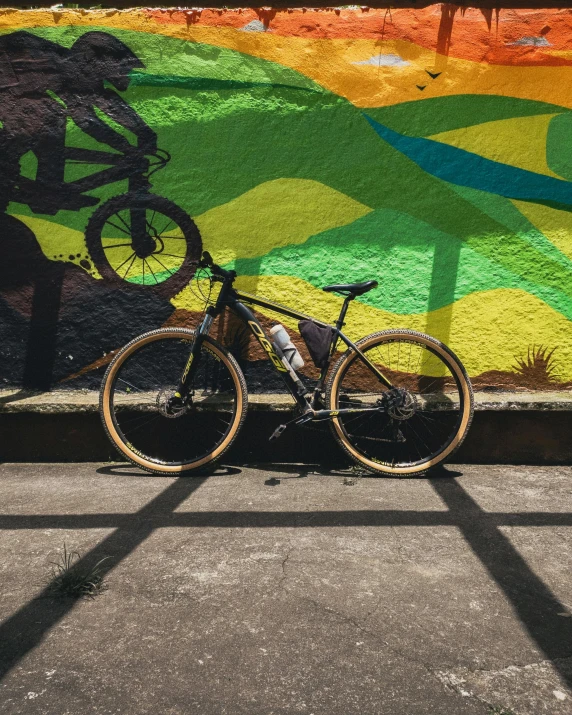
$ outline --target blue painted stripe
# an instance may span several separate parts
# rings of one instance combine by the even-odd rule
[[[548,201],[572,206],[572,183],[487,159],[479,155],[430,139],[402,135],[380,124],[368,116],[364,115],[379,136],[430,174],[450,183],[489,192],[513,199],[542,202]]]

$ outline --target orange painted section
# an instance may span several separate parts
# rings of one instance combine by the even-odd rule
[[[233,9],[173,10],[153,9],[145,11],[150,19],[162,25],[196,26],[240,29],[253,20],[261,20],[268,28],[268,32],[279,36],[312,39],[356,39],[403,40],[450,57],[492,64],[510,65],[559,66],[572,64],[572,12],[568,9],[537,9],[531,10],[462,8],[451,4],[440,4],[421,9],[364,9],[360,11],[329,8],[307,10],[299,9]],[[516,44],[523,38],[538,38],[539,45]]]

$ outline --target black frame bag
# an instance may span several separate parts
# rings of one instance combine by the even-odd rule
[[[300,333],[306,345],[315,366],[322,369],[328,364],[329,353],[334,335],[334,330],[329,326],[325,326],[319,325],[310,320],[302,320],[298,325]]]

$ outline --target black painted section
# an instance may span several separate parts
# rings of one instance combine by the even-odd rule
[[[72,265],[47,261],[49,269],[35,276],[28,285],[13,291],[0,289],[0,342],[2,350],[1,380],[4,385],[44,390],[56,385],[59,389],[88,387],[98,389],[103,371],[95,370],[71,380],[71,376],[143,332],[160,326],[175,310],[168,300],[147,291],[119,288],[93,279],[82,270]]]
[[[511,411],[507,412],[478,412],[465,442],[452,461],[457,463],[508,464],[572,464],[572,412]],[[107,439],[97,413],[47,414],[29,413],[25,414],[0,414],[0,461],[7,462],[16,461],[23,462],[120,461],[118,454]],[[223,461],[228,464],[263,463],[318,463],[325,466],[338,467],[350,464],[326,426],[307,428],[290,428],[276,441],[268,442],[270,435],[279,424],[289,419],[288,412],[251,411],[237,440]]]

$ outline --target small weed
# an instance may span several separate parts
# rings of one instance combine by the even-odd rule
[[[349,475],[344,477],[343,481],[343,485],[350,486],[357,484],[360,479],[369,473],[359,465],[356,464],[349,467],[348,471]]]
[[[489,711],[491,715],[515,715],[515,714],[512,710],[500,707],[496,707],[490,706]]]
[[[94,566],[81,568],[77,565],[81,557],[78,551],[68,551],[66,544],[64,543],[63,551],[58,561],[52,562],[51,579],[48,590],[53,595],[76,598],[87,597],[93,598],[104,589],[104,575],[99,567],[108,557],[100,560]]]

